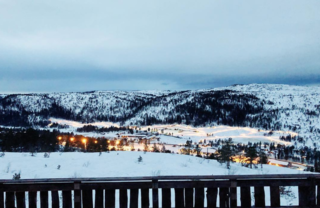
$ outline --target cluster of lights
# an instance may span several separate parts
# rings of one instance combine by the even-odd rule
[[[83,138],[78,141],[81,141],[84,145],[85,149],[87,149],[88,140],[87,138]],[[64,140],[66,139],[62,136],[58,136],[57,138],[59,141],[60,143],[63,139]],[[75,142],[76,140],[76,138],[74,137],[72,137],[68,139],[72,142]],[[115,140],[115,144],[118,145],[120,144],[120,140]],[[94,144],[98,144],[98,140],[94,139],[96,140],[93,140],[93,142]],[[107,143],[110,143],[110,140],[107,140]]]
[[[84,137],[81,141],[83,142],[81,143],[87,143],[87,139],[85,138]],[[71,142],[75,141],[75,139],[76,138],[72,137],[70,139]],[[59,136],[58,139],[60,142],[62,140],[62,136]],[[93,142],[96,144],[99,142],[96,140]],[[118,143],[116,144],[119,144],[119,140]],[[108,143],[110,142],[109,140]]]

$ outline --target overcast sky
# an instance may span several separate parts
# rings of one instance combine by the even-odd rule
[[[241,1],[235,0],[182,0],[178,1],[166,0],[95,0],[56,0],[52,1],[34,0],[0,0],[0,92],[4,93],[105,90],[190,89],[210,88],[234,84],[263,83],[278,83],[302,85],[320,84],[320,0],[315,0],[245,0]]]

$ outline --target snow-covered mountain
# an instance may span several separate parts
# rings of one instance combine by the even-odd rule
[[[299,133],[300,135],[312,140],[320,140],[320,86],[303,86],[281,85],[274,85],[266,84],[262,85],[254,84],[249,85],[238,85],[226,88],[228,89],[247,94],[251,94],[257,96],[260,100],[264,100],[267,102],[264,106],[265,112],[272,112],[272,125],[279,124],[282,130],[292,130]]]
[[[297,131],[301,136],[306,136],[315,141],[320,133],[320,86],[296,86],[284,85],[252,84],[250,85],[238,85],[221,88],[202,90],[178,91],[101,91],[69,93],[23,94],[0,95],[0,125],[22,126],[35,125],[47,125],[50,117],[60,118],[84,122],[102,121],[119,122],[125,125],[145,125],[167,123],[183,123],[196,126],[213,125],[247,126],[268,129]]]

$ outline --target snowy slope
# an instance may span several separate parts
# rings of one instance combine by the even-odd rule
[[[312,144],[311,141],[318,141],[320,138],[320,86],[303,86],[281,85],[259,84],[252,84],[250,85],[238,85],[226,88],[235,91],[254,95],[261,99],[266,101],[265,110],[268,111],[275,111],[275,116],[272,122],[280,122],[282,130],[292,130],[307,138],[307,143]]]
[[[114,151],[109,153],[102,153],[100,157],[98,153],[51,153],[49,158],[44,158],[42,152],[33,157],[28,153],[6,153],[5,156],[0,158],[0,167],[1,179],[11,179],[13,174],[21,172],[21,179],[44,178],[58,178],[81,177],[110,177],[143,176],[166,175],[214,175],[237,174],[245,175],[250,174],[285,174],[304,173],[302,171],[268,165],[264,165],[262,169],[251,169],[242,167],[240,163],[233,163],[230,170],[226,169],[225,165],[222,165],[215,160],[208,160],[192,156],[172,154],[144,152],[128,152],[124,151],[118,152]],[[140,155],[143,159],[140,164],[137,159]],[[56,168],[60,165],[60,169]]]
[[[170,124],[178,123],[196,126],[205,126],[220,125],[252,127],[268,130],[274,130],[293,131],[306,138],[306,144],[311,145],[319,140],[320,130],[320,86],[296,86],[284,85],[253,84],[249,85],[237,85],[228,87],[205,90],[179,91],[101,91],[70,93],[4,95],[0,96],[0,125],[14,126],[39,125],[44,126],[50,123],[49,118],[53,117],[86,123],[93,122],[111,122],[123,125],[137,125]]]

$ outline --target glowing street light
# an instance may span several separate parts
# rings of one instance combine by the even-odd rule
[[[118,145],[120,144],[120,140],[117,140],[116,143],[116,147],[118,150]]]
[[[74,140],[73,136],[72,138],[71,136],[70,141],[73,142]]]
[[[58,140],[61,140],[63,138],[60,136],[59,135]]]
[[[96,139],[94,143],[97,144],[97,140]]]
[[[83,138],[82,141],[84,143],[85,147],[85,151],[87,151],[87,146],[86,145],[87,139]]]

